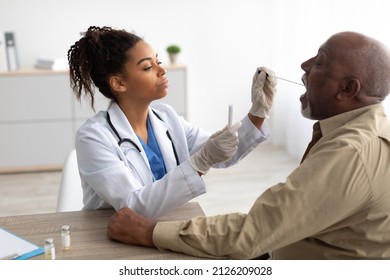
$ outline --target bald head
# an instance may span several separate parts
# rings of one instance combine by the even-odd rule
[[[384,100],[390,91],[390,53],[388,48],[379,41],[359,33],[351,32],[342,32],[334,35],[328,39],[327,44],[336,50],[340,60],[344,62],[346,77],[354,77],[358,79],[361,87],[360,91],[361,93],[359,97],[363,98],[368,97],[373,97],[366,100],[375,100],[375,96],[380,101]]]
[[[302,114],[306,117],[312,119],[319,120],[323,119],[366,106],[377,104],[384,100],[390,91],[390,53],[386,46],[374,39],[358,33],[352,32],[341,32],[330,37],[319,49],[317,55],[302,63],[301,67],[305,72],[302,79],[306,87],[306,93],[301,96],[300,100],[302,104]]]

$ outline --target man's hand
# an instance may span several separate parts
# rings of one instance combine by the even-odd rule
[[[110,218],[108,226],[107,234],[110,239],[116,240],[120,242],[132,245],[140,245],[148,247],[154,247],[153,240],[153,231],[157,222],[151,220],[146,218],[129,208],[123,208],[118,211]]]

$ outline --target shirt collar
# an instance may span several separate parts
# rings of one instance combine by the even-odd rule
[[[384,111],[383,105],[384,104],[380,103],[379,104],[371,105],[367,106],[340,114],[334,116],[317,122],[320,126],[323,137],[324,136],[338,128],[343,126],[352,120],[365,113],[368,111],[373,110],[380,110]]]

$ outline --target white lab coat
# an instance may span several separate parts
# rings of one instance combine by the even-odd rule
[[[117,210],[127,206],[146,217],[156,218],[206,192],[206,188],[203,180],[188,162],[189,157],[201,148],[211,134],[191,125],[181,117],[168,105],[160,103],[153,105],[153,111],[159,116],[161,120],[149,108],[149,117],[166,166],[167,174],[159,180],[155,181],[151,172],[148,160],[140,142],[124,114],[116,103],[112,103],[108,109],[112,123],[122,139],[129,138],[140,148],[140,154],[135,146],[127,142],[118,145],[118,138],[110,127],[107,120],[107,111],[101,111],[81,126],[76,135],[76,143],[77,157],[83,191],[84,210],[113,207]],[[259,131],[246,116],[242,121],[242,125],[239,130],[239,148],[233,159],[215,167],[225,167],[235,163],[245,156],[261,142],[269,138],[269,130],[266,125]],[[173,142],[180,164],[176,165],[172,142]],[[172,143],[167,136],[166,130],[170,132]]]

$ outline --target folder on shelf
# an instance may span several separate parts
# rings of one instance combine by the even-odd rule
[[[5,36],[6,50],[8,66],[8,70],[10,71],[14,71],[19,69],[19,65],[16,47],[15,36],[13,32],[5,32],[4,35]]]
[[[27,241],[20,237],[0,227],[0,260],[21,260],[28,259],[35,256],[43,253],[44,249],[28,241]]]
[[[68,61],[66,57],[62,57],[60,58],[38,58],[35,65],[36,68],[46,69],[55,70],[65,70],[69,69],[68,66]]]

